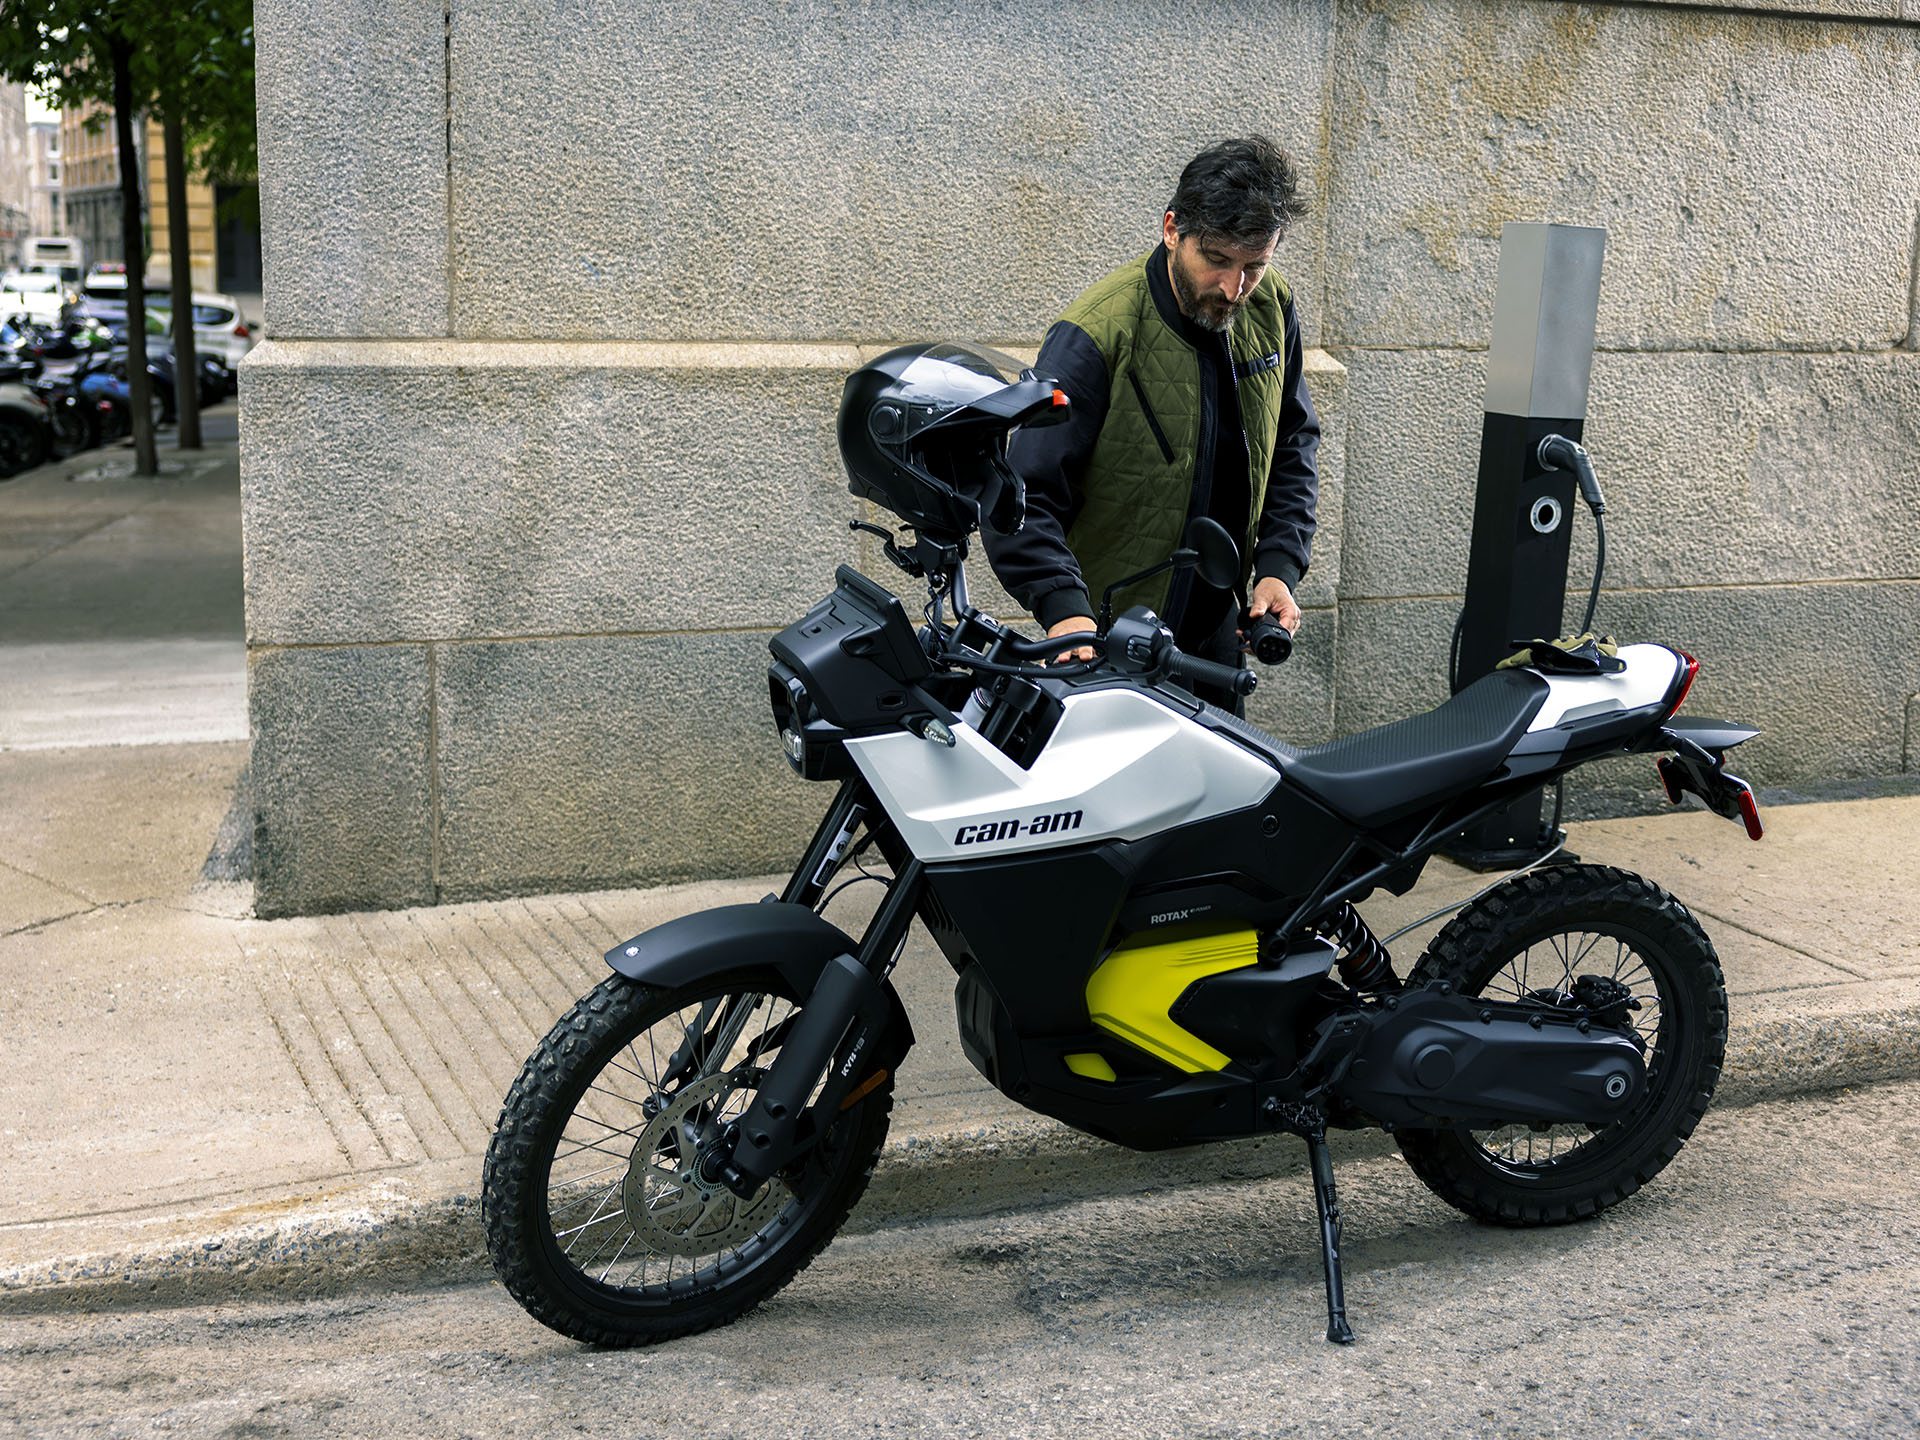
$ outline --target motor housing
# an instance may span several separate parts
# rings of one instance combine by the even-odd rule
[[[1373,1120],[1394,1127],[1493,1128],[1509,1124],[1607,1124],[1631,1110],[1647,1082],[1641,1042],[1630,1029],[1598,1025],[1584,1009],[1493,1001],[1460,995],[1441,981],[1326,1021],[1308,1062],[1332,1063],[1339,1076],[1330,1087],[1336,1097]]]

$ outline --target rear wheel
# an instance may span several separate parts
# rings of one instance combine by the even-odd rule
[[[49,410],[56,452],[62,455],[72,455],[98,444],[98,423],[90,408],[76,397],[66,396],[49,397]]]
[[[1581,976],[1592,975],[1624,985],[1640,1005],[1627,1018],[1645,1047],[1647,1083],[1633,1111],[1604,1126],[1511,1126],[1491,1131],[1403,1131],[1397,1141],[1416,1174],[1441,1198],[1478,1220],[1516,1226],[1554,1224],[1590,1216],[1633,1193],[1672,1160],[1708,1106],[1723,1062],[1727,1029],[1725,986],[1711,942],[1685,906],[1643,877],[1609,867],[1579,865],[1547,868],[1509,881],[1459,913],[1437,936],[1409,979],[1412,985],[1446,979],[1464,994],[1548,1007],[1562,1003]]]
[[[562,1017],[529,1060],[507,1096],[486,1160],[482,1210],[492,1261],[503,1283],[536,1319],[570,1337],[611,1347],[644,1344],[726,1324],[786,1284],[826,1245],[864,1191],[888,1131],[890,1075],[842,1113],[818,1145],[744,1201],[704,1172],[702,1157],[749,1106],[798,1006],[772,974],[753,973],[676,991],[658,991],[612,975]]]

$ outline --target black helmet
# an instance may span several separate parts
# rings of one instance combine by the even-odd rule
[[[1024,486],[1006,461],[1006,433],[1020,424],[1050,423],[1067,418],[1067,396],[1049,380],[1040,380],[1009,356],[982,347],[944,342],[897,347],[848,376],[838,419],[839,442],[852,493],[876,502],[919,531],[937,535],[964,535],[978,528],[983,517],[1001,534],[1020,529],[1025,513]]]

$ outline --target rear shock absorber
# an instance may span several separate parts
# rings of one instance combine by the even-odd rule
[[[1398,989],[1400,982],[1393,969],[1389,953],[1351,903],[1343,901],[1329,916],[1315,923],[1314,928],[1338,950],[1337,965],[1343,980],[1353,988],[1367,992]]]

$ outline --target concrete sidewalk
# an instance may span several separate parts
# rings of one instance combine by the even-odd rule
[[[195,880],[246,754],[243,743],[0,753],[0,983],[9,1057],[0,1081],[0,1303],[17,1306],[260,1286],[322,1286],[466,1271],[477,1263],[479,1164],[501,1096],[537,1037],[603,970],[600,954],[618,940],[681,912],[762,896],[774,878],[275,921],[250,919],[248,887]],[[1647,873],[1695,909],[1718,945],[1735,1001],[1723,1104],[1920,1072],[1920,942],[1911,883],[1920,870],[1920,796],[1771,808],[1764,844],[1702,811],[1579,824],[1571,841],[1582,857]],[[897,974],[921,1041],[901,1070],[891,1147],[857,1221],[982,1210],[1033,1197],[1293,1167],[1301,1147],[1285,1137],[1150,1157],[1132,1156],[1023,1111],[991,1090],[961,1056],[953,1029],[950,967],[917,929]],[[1381,934],[1486,882],[1438,861],[1410,897],[1377,897],[1362,908]],[[857,885],[835,904],[834,918],[857,929],[879,888]],[[1404,968],[1437,923],[1394,944]],[[1361,1135],[1343,1139],[1349,1153],[1383,1143]]]

